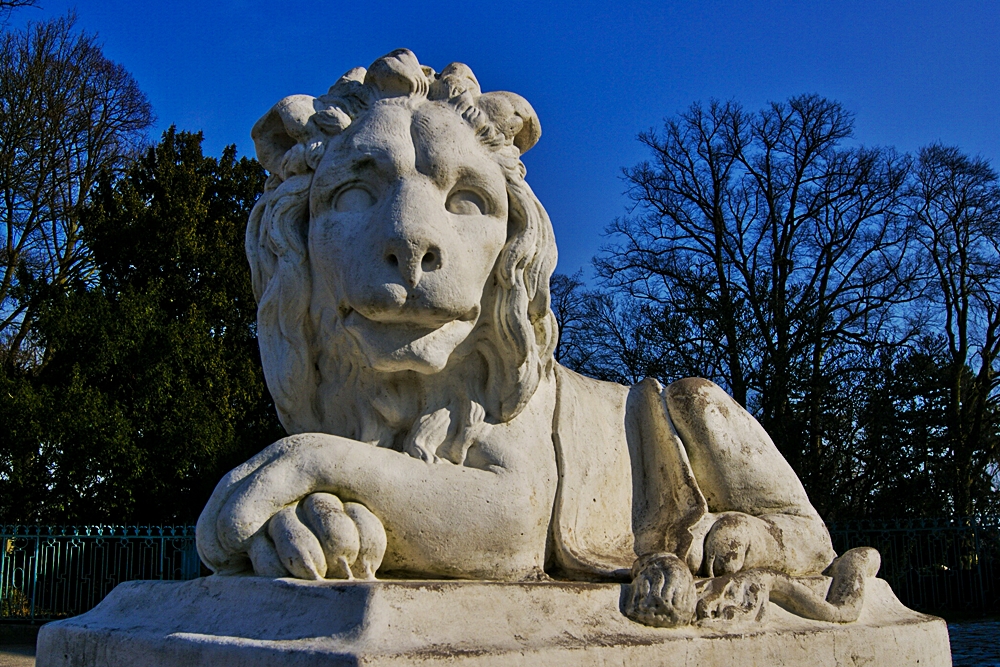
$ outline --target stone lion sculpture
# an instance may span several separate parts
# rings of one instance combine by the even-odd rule
[[[827,531],[794,473],[755,419],[713,383],[694,378],[664,386],[651,379],[630,388],[583,377],[554,362],[557,324],[549,306],[549,278],[557,262],[554,236],[547,214],[526,182],[521,156],[540,139],[540,122],[527,100],[508,92],[483,92],[469,67],[455,63],[436,73],[403,49],[347,73],[323,97],[288,96],[253,127],[257,154],[271,175],[249,221],[246,244],[258,306],[258,335],[267,383],[288,436],[223,477],[197,523],[197,543],[202,560],[219,575],[244,572],[315,579],[389,576],[517,581],[559,578],[632,582],[623,611],[644,624],[671,626],[717,617],[760,616],[768,597],[802,615],[839,622],[857,618],[864,581],[878,570],[877,552],[857,549],[836,560]],[[827,587],[807,577],[827,571]]]

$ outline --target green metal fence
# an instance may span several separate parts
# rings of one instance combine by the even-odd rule
[[[80,614],[94,607],[120,582],[137,579],[182,580],[197,578],[200,573],[200,563],[195,547],[194,526],[98,526],[68,527],[1,525],[0,533],[0,621],[41,622]]]
[[[136,579],[184,580],[199,577],[202,568],[195,548],[195,526],[90,526],[84,527],[0,526],[0,621],[39,622],[75,615],[91,609],[120,582]],[[873,546],[882,554],[882,566],[879,576],[887,580],[905,605],[928,612],[959,611],[1000,614],[1000,518],[967,517],[955,519],[862,520],[829,524],[835,549],[839,552],[858,546]]]
[[[878,576],[888,581],[901,601],[911,608],[929,612],[1000,613],[1000,517],[962,517],[954,518],[845,521],[829,524],[834,547],[840,553],[856,546],[870,546],[878,549],[882,557],[882,566]]]

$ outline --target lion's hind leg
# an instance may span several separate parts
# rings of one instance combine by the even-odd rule
[[[631,619],[644,624],[662,627],[678,627],[696,621],[699,626],[732,628],[747,623],[759,623],[766,618],[768,601],[772,602],[792,613],[808,619],[837,623],[850,623],[858,620],[862,610],[867,580],[876,576],[880,565],[880,556],[874,548],[862,547],[850,550],[835,560],[825,573],[832,578],[825,595],[804,581],[784,573],[764,568],[755,568],[695,581],[679,558],[671,554],[658,554],[638,559],[633,568],[634,579],[628,591],[624,612]]]
[[[880,565],[880,556],[874,548],[863,547],[850,550],[835,560],[825,572],[832,579],[825,597],[804,582],[786,574],[767,570],[753,570],[706,580],[698,584],[697,616],[699,624],[711,624],[716,621],[763,620],[768,600],[797,615],[814,620],[838,623],[850,623],[858,620],[864,601],[866,581],[876,576]]]
[[[792,575],[819,574],[835,557],[827,529],[809,500],[799,479],[761,425],[746,410],[715,384],[703,379],[689,378],[670,384],[664,392],[669,417],[685,448],[694,476],[711,512],[718,515],[720,523],[707,534],[703,569],[709,574],[725,574],[755,567],[768,567]]]
[[[773,601],[789,611],[803,617],[831,622],[847,623],[856,621],[861,613],[867,580],[876,576],[881,563],[878,551],[869,547],[859,547],[848,551],[833,561],[825,573],[833,579],[825,598],[790,577],[784,576],[776,577],[771,595]]]

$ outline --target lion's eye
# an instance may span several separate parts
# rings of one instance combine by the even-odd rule
[[[485,213],[487,208],[483,199],[480,195],[473,191],[464,189],[452,192],[449,196],[446,202],[446,209],[453,214],[464,215],[481,215]]]
[[[334,203],[334,209],[338,212],[356,212],[365,210],[371,207],[375,202],[374,197],[366,190],[360,187],[349,187],[336,195]]]

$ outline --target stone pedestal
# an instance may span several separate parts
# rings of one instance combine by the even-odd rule
[[[238,665],[242,667],[363,665],[566,666],[789,666],[818,667],[851,665],[945,667],[951,665],[947,628],[942,620],[905,609],[882,580],[871,581],[863,613],[858,623],[841,625],[805,620],[770,604],[765,623],[726,628],[657,629],[634,623],[620,613],[623,585],[549,582],[519,584],[453,581],[304,582],[300,580],[247,577],[210,577],[187,582],[130,582],[119,585],[94,611],[44,626],[38,636],[37,667],[173,667]]]

